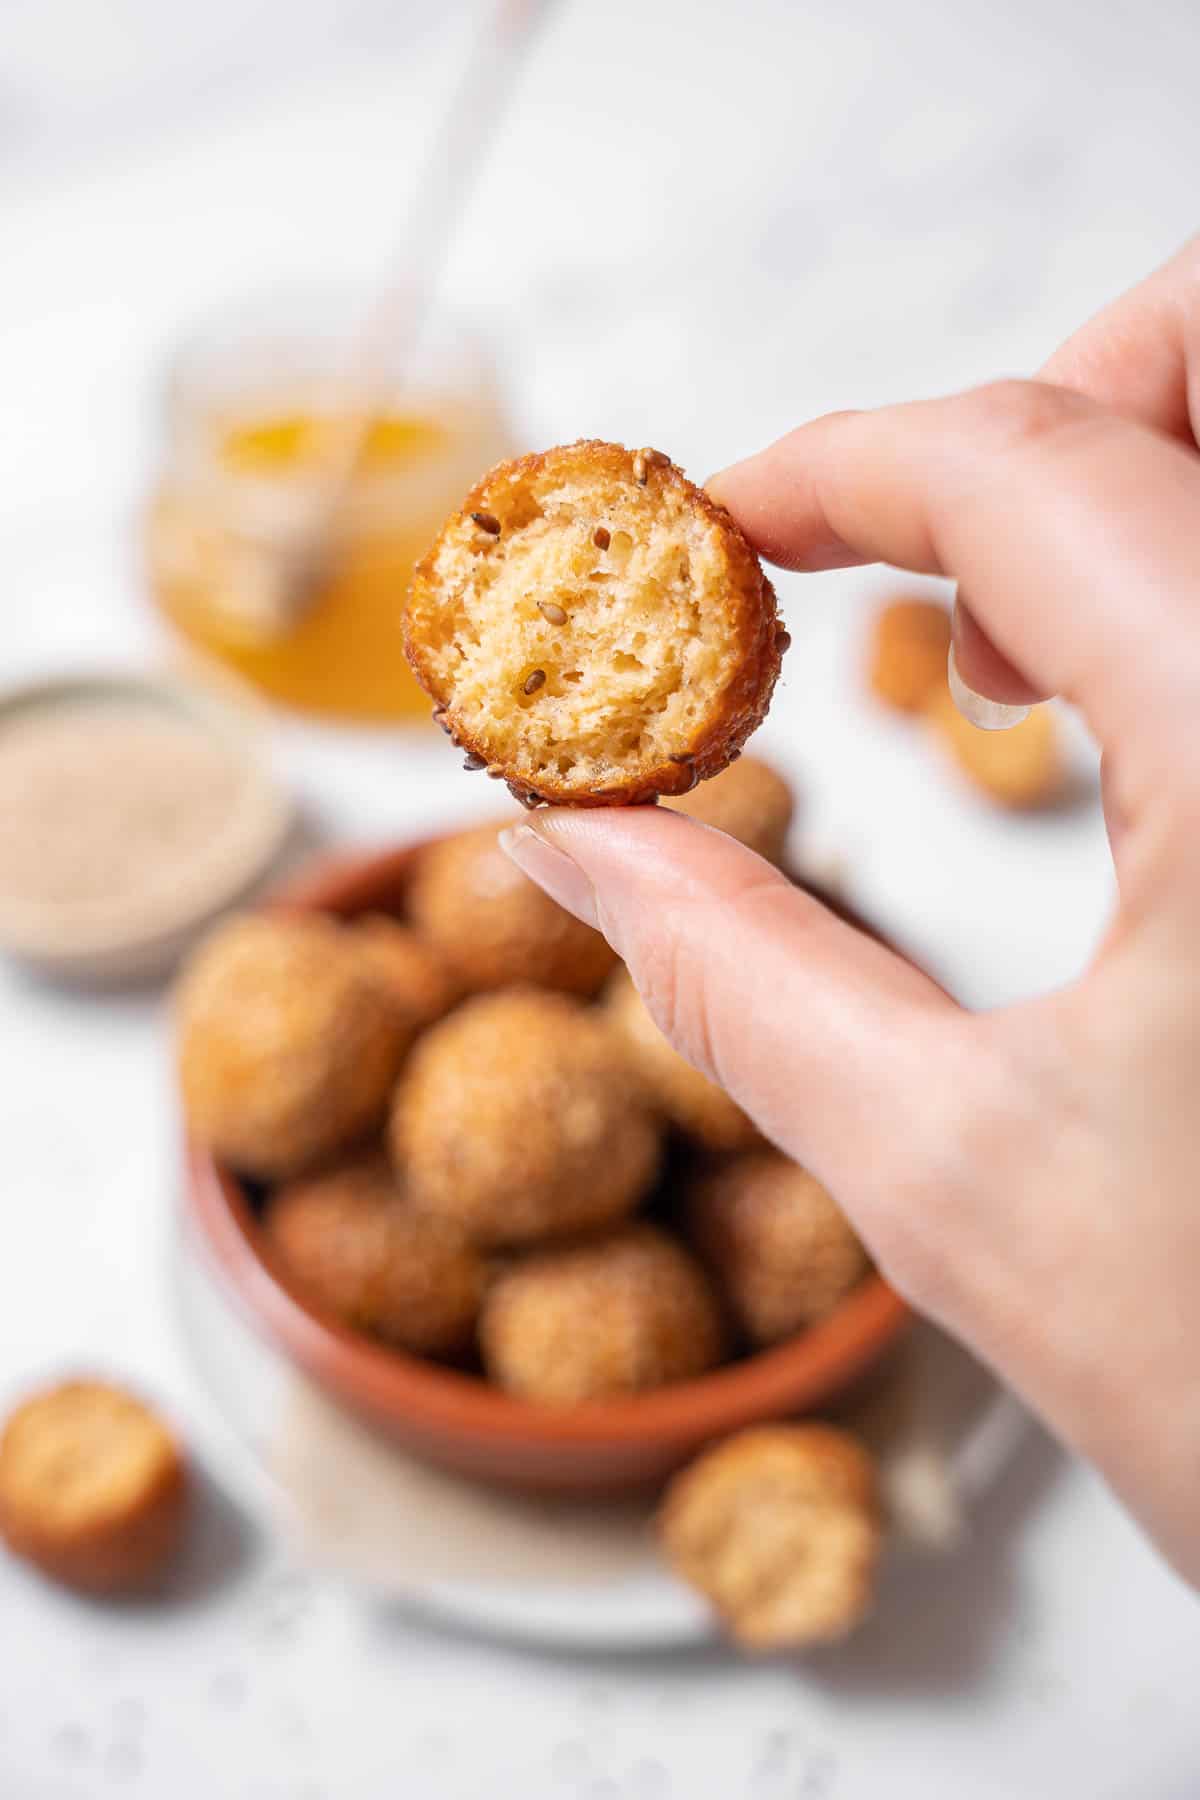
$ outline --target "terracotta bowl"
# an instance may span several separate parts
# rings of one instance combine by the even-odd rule
[[[430,1461],[466,1474],[534,1491],[608,1494],[661,1481],[709,1441],[756,1422],[793,1415],[824,1405],[866,1371],[896,1339],[909,1319],[906,1307],[878,1275],[870,1273],[831,1316],[795,1339],[700,1377],[642,1395],[554,1410],[506,1396],[477,1376],[382,1347],[336,1322],[309,1303],[270,1258],[248,1189],[194,1144],[188,1148],[187,1206],[227,1285],[255,1325],[325,1390],[409,1450]],[[403,911],[407,886],[423,844],[323,863],[275,897],[271,905],[289,910],[318,910],[344,917],[367,911]]]

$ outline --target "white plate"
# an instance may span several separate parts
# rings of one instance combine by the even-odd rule
[[[383,1562],[364,1570],[361,1559],[334,1557],[331,1562],[345,1575],[404,1606],[469,1631],[509,1640],[577,1650],[657,1650],[705,1644],[715,1636],[711,1615],[695,1595],[647,1557],[644,1573],[588,1583],[470,1580],[416,1582],[398,1578]],[[196,1236],[183,1221],[172,1246],[176,1310],[189,1352],[222,1423],[223,1467],[232,1474],[242,1498],[263,1521],[293,1534],[305,1554],[312,1554],[311,1533],[305,1530],[305,1497],[281,1483],[272,1444],[302,1380],[289,1362],[252,1329],[228,1294]],[[931,1366],[938,1370],[936,1385],[957,1398],[945,1408],[947,1439],[937,1448],[958,1504],[968,1513],[1014,1456],[1027,1430],[1027,1416],[1016,1402],[961,1353],[930,1332]],[[891,1471],[893,1508],[929,1514],[928,1468],[920,1450]],[[932,1503],[938,1521],[923,1528],[924,1536],[952,1541],[962,1520],[947,1516],[941,1483]],[[928,1449],[930,1418],[922,1419],[922,1434]],[[942,1402],[934,1395],[930,1410],[935,1419]]]

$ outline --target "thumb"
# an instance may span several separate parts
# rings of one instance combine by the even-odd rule
[[[657,1023],[681,1054],[729,1091],[769,1138],[816,1173],[839,1197],[874,1187],[872,1157],[894,1174],[898,1146],[918,1149],[923,1114],[933,1132],[932,1106],[945,1103],[930,1076],[931,1058],[941,1063],[948,1036],[959,1032],[963,1015],[941,989],[893,952],[839,919],[759,857],[723,834],[666,809],[564,810],[542,812],[502,833],[501,844],[520,868],[566,909],[600,929],[624,961]]]

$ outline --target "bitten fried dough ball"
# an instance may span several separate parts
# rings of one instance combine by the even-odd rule
[[[728,1094],[685,1060],[658,1028],[625,970],[615,974],[605,995],[604,1012],[626,1052],[636,1076],[651,1102],[675,1128],[710,1150],[736,1150],[759,1141],[758,1129]]]
[[[929,716],[936,738],[970,780],[1000,805],[1012,810],[1034,810],[1054,804],[1062,792],[1065,779],[1065,761],[1057,722],[1049,706],[1035,706],[1023,721],[1007,730],[986,730],[975,726],[962,716],[947,689],[941,689],[930,703]]]
[[[901,597],[882,606],[873,619],[868,656],[868,682],[875,695],[887,705],[904,712],[921,712],[937,688],[945,685],[952,626],[948,609],[938,602],[915,597]]]
[[[522,803],[627,804],[686,791],[725,766],[765,716],[788,639],[777,618],[774,591],[734,521],[660,452],[582,441],[499,465],[477,484],[415,571],[406,618],[406,651],[442,725],[467,754],[467,765],[504,778]]]
[[[564,995],[520,989],[476,997],[431,1030],[418,1044],[396,1092],[391,1125],[392,1150],[416,1205],[459,1224],[481,1244],[523,1244],[612,1222],[631,1212],[655,1178],[660,1152],[659,1131],[609,1030],[595,1011]]]
[[[180,1542],[188,1509],[188,1483],[183,1456],[173,1434],[147,1406],[119,1388],[94,1380],[70,1380],[35,1393],[12,1412],[0,1438],[0,1534],[14,1552],[66,1586],[99,1595],[145,1588],[161,1574]]]
[[[368,1154],[308,1180],[279,1188],[270,1202],[264,1225],[267,1239],[285,1270],[320,1304],[349,1324],[421,1355],[453,1355],[470,1345],[486,1278],[482,1260],[458,1227],[412,1208],[383,1154]]]
[[[699,1375],[719,1361],[724,1341],[719,1305],[703,1269],[679,1243],[650,1225],[636,1224],[569,1246],[532,1253],[501,1275],[488,1294],[479,1332],[489,1377],[508,1392],[543,1404],[562,1405],[645,1390]]]
[[[557,989],[587,997],[594,994],[617,960],[600,933],[575,919],[519,871],[498,845],[499,822],[453,836],[429,847],[422,855],[409,895],[410,914],[420,931],[450,965],[464,987],[478,991],[521,984]]]
[[[859,1281],[867,1268],[866,1253],[840,1208],[815,1177],[776,1151],[765,1149],[733,1158],[693,1178],[684,1193],[682,1207],[687,1235],[718,1281],[743,1329],[757,1346],[779,1342],[827,1315]]]
[[[412,1037],[416,1036],[451,1009],[459,996],[459,988],[447,964],[434,947],[396,919],[382,914],[370,914],[355,920],[349,929],[368,972],[381,981]]]
[[[781,864],[794,811],[794,796],[788,783],[768,762],[750,755],[745,755],[687,796],[667,802],[672,808],[730,835],[774,864]]]
[[[843,1431],[816,1422],[753,1428],[724,1441],[672,1481],[658,1519],[661,1543],[674,1570],[711,1602],[732,1638],[755,1652],[795,1648],[837,1640],[848,1634],[869,1611],[881,1538],[874,1465],[864,1446]]]
[[[177,991],[176,1009],[181,1090],[189,1130],[224,1161],[245,1174],[282,1179],[305,1171],[366,1134],[383,1119],[393,1084],[414,1033],[363,965],[351,935],[328,919],[265,914],[244,915],[220,926],[190,959]]]

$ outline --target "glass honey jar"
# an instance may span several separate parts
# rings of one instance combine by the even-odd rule
[[[194,647],[226,664],[266,694],[294,708],[366,721],[428,714],[428,702],[409,672],[403,651],[402,609],[413,565],[478,475],[513,449],[493,364],[480,343],[444,321],[429,331],[403,368],[374,353],[369,392],[347,380],[344,361],[353,330],[349,309],[332,298],[285,296],[222,316],[175,354],[167,377],[162,466],[145,515],[145,552],[152,593],[157,606]],[[316,580],[300,585],[267,579],[280,546],[294,543],[328,493],[330,449],[350,409],[369,419],[352,475],[337,497],[336,524]]]

